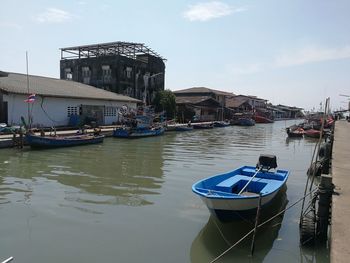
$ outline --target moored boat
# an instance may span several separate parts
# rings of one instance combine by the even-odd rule
[[[290,173],[285,170],[281,170],[269,171],[277,168],[276,157],[268,155],[261,155],[257,167],[253,166],[243,166],[229,172],[204,179],[199,181],[192,186],[192,191],[199,196],[206,205],[211,213],[218,217],[220,220],[224,221],[237,218],[241,216],[250,216],[255,214],[258,206],[260,195],[262,206],[267,206],[286,182]]]
[[[210,129],[214,128],[214,127],[213,123],[199,123],[195,124],[192,124],[193,128],[196,129]]]
[[[255,115],[254,118],[255,122],[258,123],[273,123],[274,121],[274,120],[264,116],[260,115]]]
[[[304,131],[304,136],[311,138],[320,138],[321,131],[314,129],[309,129]]]
[[[293,126],[286,128],[286,130],[288,137],[293,138],[299,138],[303,137],[304,133],[304,129],[295,125],[296,126]]]
[[[230,123],[225,121],[215,121],[213,124],[214,127],[225,127],[230,126]]]
[[[41,136],[29,133],[27,133],[26,136],[26,142],[33,148],[50,148],[65,147],[82,145],[91,144],[102,143],[104,139],[105,136],[103,135],[83,134],[67,136]]]
[[[148,127],[143,128],[139,128],[121,127],[123,128],[118,128],[113,131],[113,137],[126,138],[140,138],[145,137],[158,136],[164,134],[165,128],[163,127],[158,127],[154,128],[152,127],[148,128]]]
[[[190,131],[194,129],[193,126],[189,125],[176,125],[175,127],[175,131]]]

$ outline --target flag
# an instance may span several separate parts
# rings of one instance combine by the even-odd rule
[[[30,94],[26,100],[23,100],[28,103],[34,103],[35,102],[35,98],[36,94],[31,94],[31,96]]]

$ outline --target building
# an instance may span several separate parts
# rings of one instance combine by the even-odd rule
[[[100,125],[105,125],[112,124],[119,121],[118,113],[121,107],[125,105],[130,108],[136,108],[141,101],[133,98],[100,89],[84,84],[76,82],[45,77],[13,73],[0,72],[0,123],[6,123],[9,125],[20,125],[22,122],[22,118],[27,121],[31,120],[32,127],[66,126],[70,124],[74,125],[86,123],[93,121]],[[35,94],[35,101],[31,103],[25,102],[29,94]]]
[[[210,121],[224,119],[226,118],[226,98],[235,95],[232,93],[226,92],[207,88],[205,87],[195,87],[191,88],[181,90],[173,91],[176,97],[177,111],[181,120],[186,121],[192,113],[196,120],[203,121]]]
[[[112,42],[107,43],[61,48],[60,75],[60,79],[70,80],[94,86],[98,88],[132,97],[143,101],[147,104],[151,104],[157,91],[164,90],[165,68],[164,58],[143,44],[126,42]]]

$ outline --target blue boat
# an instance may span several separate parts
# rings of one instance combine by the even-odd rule
[[[230,123],[229,122],[221,121],[216,121],[213,123],[214,127],[225,127],[230,126]]]
[[[138,138],[154,136],[158,136],[164,134],[165,130],[165,128],[164,127],[150,128],[147,127],[143,128],[139,128],[121,127],[123,128],[118,128],[113,131],[113,137],[124,138]]]
[[[190,131],[194,129],[193,126],[189,125],[178,125],[176,126],[175,127],[175,131]]]
[[[146,137],[163,135],[165,131],[165,127],[163,125],[163,114],[159,115],[161,122],[154,124],[153,121],[155,118],[155,114],[153,114],[150,108],[147,107],[139,114],[128,119],[128,124],[120,128],[116,128],[113,132],[113,137],[124,138],[139,138]]]
[[[266,207],[273,199],[279,191],[285,184],[289,176],[289,172],[285,170],[279,170],[271,171],[269,170],[277,168],[276,156],[260,155],[257,166],[243,166],[229,172],[204,179],[199,181],[192,186],[192,191],[199,196],[206,205],[211,213],[215,215],[220,221],[226,221],[242,217],[249,217],[255,215],[259,204],[259,200],[261,195],[261,203],[262,207]]]
[[[87,134],[67,136],[39,136],[34,134],[28,133],[26,135],[26,142],[33,148],[50,148],[65,147],[82,145],[91,144],[102,143],[104,139],[105,135],[97,135]]]

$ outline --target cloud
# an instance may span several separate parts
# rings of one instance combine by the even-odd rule
[[[7,28],[19,30],[20,30],[24,28],[20,25],[15,23],[4,22],[0,22],[0,28]]]
[[[275,57],[269,62],[256,62],[244,65],[234,65],[229,67],[229,71],[233,74],[237,75],[252,74],[260,72],[267,70],[290,67],[295,66],[326,61],[343,59],[350,58],[350,45],[336,48],[330,48],[311,46],[298,49],[293,51],[289,51],[279,54]]]
[[[183,13],[184,17],[190,21],[207,21],[212,19],[230,15],[231,14],[237,12],[241,12],[246,10],[247,9],[242,7],[240,8],[234,8],[222,2],[217,1],[213,1],[211,2],[200,3],[193,5],[189,6],[188,10],[187,10]]]
[[[350,46],[348,46],[337,48],[310,47],[306,47],[296,51],[282,54],[277,57],[274,62],[274,67],[285,67],[297,65],[301,65],[310,63],[341,59],[350,58]]]
[[[63,23],[72,19],[74,16],[68,12],[60,9],[54,8],[47,8],[43,13],[39,14],[35,17],[35,20],[40,23]]]

